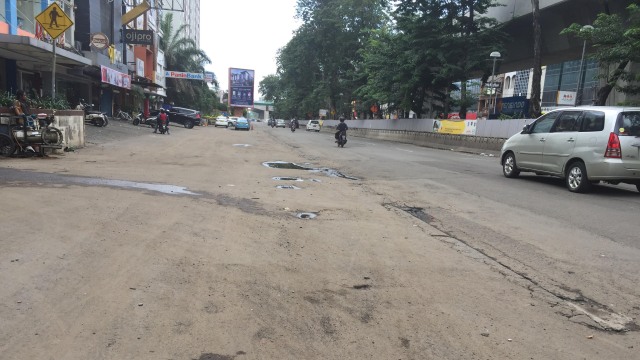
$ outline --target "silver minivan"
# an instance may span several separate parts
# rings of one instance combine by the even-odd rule
[[[516,177],[522,172],[533,172],[539,175],[549,175],[564,178],[568,189],[573,192],[587,192],[594,183],[604,182],[614,184],[625,183],[634,184],[640,192],[640,108],[584,106],[579,107],[559,109],[549,112],[523,128],[522,132],[512,136],[503,145],[500,158],[504,176],[511,178]]]

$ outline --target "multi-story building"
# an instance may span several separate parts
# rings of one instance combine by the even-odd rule
[[[173,18],[173,29],[175,30],[179,29],[182,25],[187,24],[184,36],[187,38],[193,39],[198,47],[200,46],[200,0],[182,0],[182,4],[179,4],[174,7]]]
[[[602,70],[596,60],[588,58],[590,48],[588,43],[574,37],[559,34],[573,23],[588,25],[593,23],[599,13],[622,13],[633,0],[540,0],[540,18],[542,33],[542,60],[543,68],[541,105],[547,108],[575,105],[577,92],[581,92],[582,96],[577,105],[591,104],[594,100],[598,89],[604,85],[598,77]],[[533,50],[532,5],[530,0],[499,0],[502,6],[492,8],[487,15],[496,19],[504,25],[503,29],[511,38],[499,62],[499,73],[495,77],[495,81],[500,83],[497,95],[489,89],[484,91],[479,106],[480,112],[489,113],[497,98],[499,110],[503,104],[509,114],[517,115],[523,100],[531,99],[531,86],[533,59]],[[630,98],[624,94],[613,90],[607,100],[607,105],[615,105]],[[587,51],[587,57],[582,57],[583,49]]]
[[[73,26],[61,34],[56,40],[56,66],[54,79],[53,56],[53,45],[51,39],[34,19],[48,7],[51,1],[5,0],[0,8],[0,91],[14,93],[19,89],[23,89],[32,97],[37,97],[50,95],[54,92],[59,95],[63,95],[80,85],[88,83],[82,72],[85,66],[91,65],[91,61],[85,57],[77,48]],[[59,2],[60,7],[71,21],[76,22],[75,2],[71,0]],[[65,25],[61,17],[58,24]]]
[[[32,96],[49,96],[53,94],[64,97],[72,104],[77,104],[81,98],[111,115],[117,107],[129,111],[137,111],[144,106],[148,110],[150,102],[162,102],[164,85],[163,54],[158,55],[159,14],[162,10],[161,1],[150,0],[151,9],[124,25],[122,15],[141,3],[142,0],[56,0],[64,14],[58,19],[65,22],[68,17],[71,26],[56,39],[55,78],[53,68],[53,47],[51,39],[36,19],[54,0],[4,0],[4,6],[0,7],[0,90],[14,93],[19,89],[24,89]],[[125,38],[127,33],[136,35]]]

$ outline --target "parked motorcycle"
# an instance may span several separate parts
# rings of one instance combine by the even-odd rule
[[[106,113],[96,110],[92,110],[93,104],[89,104],[84,101],[84,99],[80,99],[79,103],[76,107],[77,110],[83,110],[85,114],[84,117],[85,123],[89,123],[95,126],[103,127],[108,125],[108,118]]]
[[[143,125],[147,125],[155,129],[157,120],[157,116],[153,116],[145,117],[143,112],[139,112],[133,120],[133,125],[137,126],[141,124]]]
[[[338,134],[337,141],[338,147],[344,147],[344,146],[347,142],[346,131],[342,131]]]

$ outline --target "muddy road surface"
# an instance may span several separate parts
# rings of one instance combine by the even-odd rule
[[[589,269],[588,259],[571,259],[567,249],[547,241],[536,248],[530,233],[523,243],[499,235],[498,228],[532,212],[511,204],[511,213],[480,228],[478,224],[506,207],[492,197],[448,189],[428,193],[418,174],[394,179],[389,174],[400,174],[403,167],[367,170],[367,151],[338,154],[329,135],[271,129],[260,123],[251,132],[209,127],[171,128],[171,135],[155,135],[151,130],[113,121],[107,128],[88,128],[88,147],[42,159],[0,159],[0,284],[0,359],[199,359],[639,359],[637,263],[635,246],[618,242],[617,261],[625,266],[596,264],[594,273],[568,274],[572,264],[582,262],[581,270]],[[582,294],[567,277],[590,279]],[[439,217],[448,209],[457,213],[457,227]],[[553,223],[554,236],[569,237],[561,224]],[[547,254],[555,251],[565,257],[562,265]],[[428,206],[438,203],[439,215]],[[599,247],[586,250],[605,255]],[[359,143],[355,138],[342,152]],[[481,207],[483,216],[472,216]]]

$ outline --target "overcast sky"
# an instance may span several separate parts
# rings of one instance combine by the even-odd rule
[[[200,48],[207,53],[213,63],[205,66],[205,70],[214,72],[220,84],[220,89],[228,90],[228,71],[229,67],[255,70],[255,99],[261,98],[258,92],[259,83],[265,76],[276,73],[276,56],[277,50],[287,44],[292,37],[292,33],[299,25],[299,21],[294,19],[296,0],[201,0],[201,21]]]

